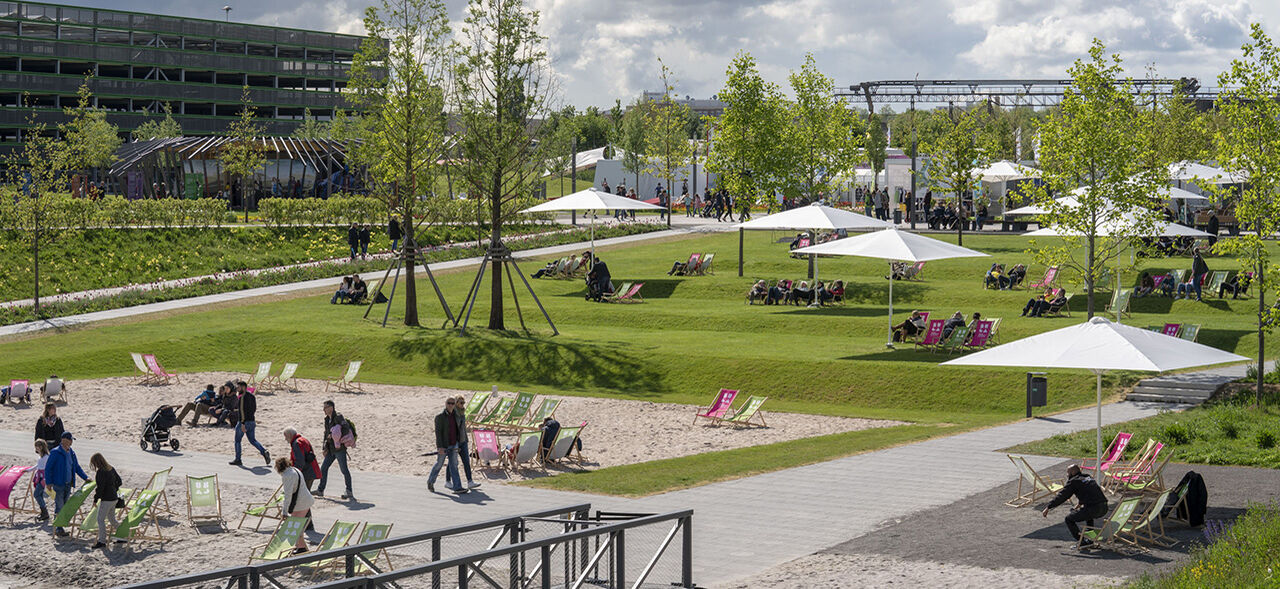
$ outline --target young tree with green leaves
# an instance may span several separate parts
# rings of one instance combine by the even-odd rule
[[[86,171],[96,175],[97,170],[108,167],[116,161],[115,153],[124,141],[119,137],[119,127],[106,121],[106,111],[93,105],[93,97],[86,81],[78,90],[78,99],[75,106],[65,108],[64,113],[71,119],[58,127],[64,147],[60,151],[64,160],[61,164],[62,168],[68,172]]]
[[[801,187],[803,196],[811,202],[817,202],[834,188],[834,182],[841,176],[852,172],[863,153],[861,124],[834,91],[834,82],[818,70],[812,54],[807,54],[800,70],[791,72],[789,79],[795,99],[789,106],[787,120],[784,130],[787,144],[786,152],[792,160],[790,175],[793,185]]]
[[[648,131],[645,137],[645,168],[647,172],[665,181],[668,208],[667,223],[669,228],[671,221],[670,211],[672,186],[682,170],[689,164],[693,156],[694,145],[690,140],[687,121],[691,118],[689,106],[673,99],[674,82],[671,71],[659,58],[660,76],[663,87],[663,99],[659,102],[649,105],[644,122]]]
[[[968,109],[958,109],[954,114],[942,109],[933,111],[934,127],[944,130],[928,143],[922,144],[922,149],[931,156],[926,185],[928,189],[940,193],[950,193],[955,195],[958,218],[957,227],[958,244],[963,244],[964,225],[969,215],[964,202],[965,194],[976,194],[981,188],[981,177],[977,171],[991,163],[997,144],[984,109],[977,107]]]
[[[865,142],[865,157],[873,172],[873,189],[878,190],[879,173],[885,169],[888,142],[884,127],[883,117],[874,113],[868,113],[867,132]]]
[[[1255,274],[1250,285],[1258,300],[1258,361],[1256,403],[1261,404],[1265,367],[1265,337],[1280,318],[1280,313],[1267,305],[1267,295],[1280,278],[1280,270],[1269,256],[1266,240],[1280,231],[1280,167],[1280,106],[1274,98],[1280,94],[1280,51],[1258,23],[1251,26],[1250,41],[1242,47],[1242,56],[1232,61],[1228,70],[1219,75],[1219,83],[1224,88],[1215,107],[1224,121],[1213,134],[1213,149],[1217,162],[1234,177],[1249,179],[1237,196],[1233,190],[1215,186],[1215,200],[1219,203],[1234,201],[1236,220],[1253,231],[1217,242],[1215,250],[1238,257],[1243,270]]]
[[[554,87],[545,47],[545,38],[538,33],[539,13],[527,7],[523,0],[470,0],[461,33],[459,61],[455,70],[454,106],[461,130],[457,136],[461,154],[460,175],[472,196],[485,199],[489,208],[491,234],[489,246],[490,252],[503,250],[502,230],[504,221],[532,202],[535,184],[543,175],[548,154],[539,125],[534,124],[550,113]],[[491,293],[489,329],[504,330],[503,262],[495,260],[491,267]]]
[[[707,161],[707,169],[716,174],[722,187],[739,199],[746,199],[752,204],[762,194],[769,198],[786,187],[788,159],[785,155],[784,129],[787,123],[787,108],[780,89],[776,84],[766,82],[760,74],[754,58],[745,51],[737,54],[729,65],[724,85],[716,96],[727,105],[719,118],[707,118],[707,124],[715,126]]]
[[[28,128],[23,130],[22,146],[6,155],[3,168],[7,172],[0,193],[5,208],[12,207],[4,216],[6,226],[10,223],[16,240],[0,246],[0,253],[15,241],[32,254],[34,317],[41,318],[40,297],[40,248],[60,235],[65,236],[71,229],[71,224],[58,216],[58,210],[54,205],[54,193],[65,190],[68,158],[66,143],[53,135],[45,124],[37,122],[32,114]],[[47,230],[54,227],[58,230]]]
[[[253,105],[248,85],[242,87],[241,108],[239,118],[230,124],[228,134],[231,140],[223,146],[219,154],[223,170],[232,181],[239,181],[246,224],[248,222],[250,177],[265,166],[265,148],[262,143],[263,127],[256,122],[256,109]]]
[[[381,0],[380,5],[367,8],[364,19],[367,35],[353,61],[350,89],[353,101],[364,111],[360,118],[343,118],[343,129],[357,129],[364,140],[348,144],[353,161],[366,167],[372,179],[373,195],[386,203],[389,214],[398,220],[404,236],[405,306],[403,321],[406,326],[419,326],[418,304],[414,271],[416,258],[415,234],[423,208],[422,194],[435,201],[448,196],[434,194],[443,173],[441,163],[448,147],[445,94],[452,65],[447,9],[440,0]]]
[[[159,120],[155,120],[148,115],[146,119],[131,132],[131,138],[135,141],[142,141],[156,139],[178,138],[182,136],[182,127],[172,116],[172,109],[169,103],[165,102],[162,106],[163,118]]]
[[[1059,108],[1051,112],[1039,128],[1041,146],[1038,156],[1045,186],[1031,192],[1048,213],[1041,217],[1042,225],[1054,227],[1062,236],[1062,245],[1037,245],[1030,251],[1038,262],[1076,270],[1086,287],[1088,317],[1095,316],[1095,289],[1104,269],[1115,261],[1131,240],[1151,235],[1162,205],[1151,196],[1168,183],[1168,165],[1150,152],[1151,119],[1142,109],[1150,107],[1136,97],[1131,78],[1123,78],[1120,55],[1106,56],[1103,43],[1095,38],[1087,60],[1077,60],[1068,71],[1073,80]],[[1064,201],[1050,197],[1069,195],[1075,198]]]

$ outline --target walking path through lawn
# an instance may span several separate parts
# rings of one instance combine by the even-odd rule
[[[396,532],[422,531],[540,509],[589,502],[597,509],[633,512],[657,512],[694,508],[695,582],[705,587],[745,577],[871,532],[882,524],[923,510],[943,506],[1016,479],[1016,471],[999,449],[1052,435],[1093,427],[1096,410],[1087,408],[1045,418],[1038,418],[810,465],[636,499],[597,496],[487,483],[478,492],[459,497],[427,494],[423,478],[358,471],[352,473],[362,521],[396,521]],[[218,473],[223,482],[262,487],[264,498],[280,481],[249,447],[244,468],[228,466],[229,455],[191,452],[154,454],[140,451],[137,445],[81,438],[75,447],[83,462],[94,452],[101,452],[124,471],[149,472],[173,466],[176,482],[184,475]],[[1150,416],[1170,406],[1121,403],[1104,406],[1104,424]],[[16,451],[30,447],[30,432],[0,431],[0,443]],[[341,513],[341,503],[322,502],[315,511],[322,528]],[[1032,457],[1032,465],[1039,469],[1060,462],[1060,458]],[[341,478],[335,465],[328,493],[341,493]],[[275,447],[275,426],[260,428],[261,437]],[[181,498],[180,483],[173,483],[169,492]],[[232,505],[224,508],[229,518],[242,507]],[[360,452],[375,451],[360,448],[351,460],[358,466]],[[228,454],[232,444],[232,432],[227,430]]]

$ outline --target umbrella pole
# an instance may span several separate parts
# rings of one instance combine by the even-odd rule
[[[893,261],[890,261],[889,284],[888,291],[889,295],[888,316],[888,324],[889,328],[886,343],[886,347],[892,349],[894,346],[892,341],[893,329],[893,304],[892,287],[894,280],[892,266]]]
[[[1095,472],[1100,478],[1101,474],[1100,466],[1103,451],[1102,446],[1102,406],[1101,402],[1102,382],[1102,377],[1103,371],[1099,370],[1095,370],[1096,380],[1096,421],[1096,457],[1095,468],[1099,470]]]

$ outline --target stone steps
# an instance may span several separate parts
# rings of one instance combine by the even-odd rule
[[[1130,401],[1170,403],[1196,405],[1204,403],[1222,386],[1234,380],[1230,376],[1207,375],[1193,375],[1162,377],[1147,379],[1139,382],[1125,398]]]

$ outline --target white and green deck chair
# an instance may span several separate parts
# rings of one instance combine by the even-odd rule
[[[314,551],[319,552],[327,551],[345,547],[349,544],[356,531],[362,525],[357,522],[349,522],[335,521]],[[344,567],[345,558],[332,558],[304,564],[302,568],[311,569],[313,578],[325,572],[334,572],[335,567]]]
[[[1051,479],[1035,471],[1023,456],[1015,457],[1007,455],[1019,472],[1018,486],[1015,497],[1004,504],[1008,506],[1019,508],[1053,496],[1063,488],[1062,481]]]
[[[89,508],[84,518],[76,528],[77,532],[86,537],[95,538],[98,529],[97,520],[100,504],[94,502],[91,497],[86,499]],[[128,498],[135,493],[133,489],[121,487],[117,493],[118,497],[122,500],[116,502],[116,510],[124,509],[128,504]],[[117,517],[117,521],[121,521],[121,517]]]
[[[566,459],[573,447],[575,442],[584,426],[576,426],[574,427],[562,427],[559,431],[555,440],[548,454],[545,459],[546,463]]]
[[[156,382],[157,377],[147,366],[141,353],[130,353],[134,363],[136,372],[133,376],[139,379],[135,384],[152,384]]]
[[[130,501],[128,511],[113,534],[115,538],[128,541],[140,540],[165,541],[155,512],[155,507],[161,494],[159,491],[143,489],[137,492]],[[154,529],[154,533],[148,532]]]
[[[50,525],[55,528],[63,528],[77,526],[79,521],[79,514],[88,498],[92,495],[96,486],[95,482],[89,481],[70,494],[64,503],[63,508],[56,513]],[[54,497],[48,497],[48,501],[51,506]]]
[[[706,253],[700,260],[697,267],[693,271],[694,274],[699,275],[707,275],[713,273],[711,272],[712,264],[714,259],[715,253]]]
[[[481,391],[473,394],[468,400],[465,409],[465,418],[468,423],[474,423],[480,416],[480,414],[493,393],[486,391]]]
[[[159,500],[162,505],[160,508],[164,513],[171,515],[175,513],[172,509],[168,500],[165,488],[167,484],[167,480],[172,471],[172,467],[154,473],[148,483],[143,490],[151,490],[158,491],[160,496]],[[134,500],[138,499],[135,496]]]
[[[553,417],[561,401],[558,399],[548,398],[544,398],[537,408],[537,409],[530,413],[525,427],[539,427],[546,418]]]
[[[1188,270],[1182,269],[1172,270],[1170,273],[1175,291],[1177,287],[1185,282]]]
[[[1183,324],[1179,334],[1179,338],[1189,341],[1194,342],[1196,341],[1201,325],[1199,324]]]
[[[494,408],[489,411],[483,418],[473,423],[482,424],[488,425],[495,424],[507,416],[514,404],[514,399],[510,398],[502,398]]]
[[[519,392],[517,395],[508,414],[504,417],[500,418],[494,425],[507,428],[518,428],[523,424],[530,411],[535,395],[534,393]]]
[[[330,381],[326,381],[325,392],[328,392],[330,388],[334,388],[338,392],[363,392],[361,385],[355,381],[357,377],[362,364],[362,360],[356,360],[349,363],[346,371],[342,377],[336,380]]]
[[[237,529],[242,528],[247,517],[256,517],[257,521],[254,530],[258,531],[264,519],[282,520],[286,518],[282,510],[283,498],[282,487],[278,487],[266,502],[258,503],[248,503],[239,524],[237,525]]]
[[[1141,500],[1141,496],[1132,496],[1120,500],[1107,517],[1101,527],[1094,527],[1084,526],[1076,548],[1080,548],[1085,540],[1092,541],[1091,547],[1116,549],[1122,541],[1119,535],[1127,528],[1131,526],[1130,521]]]
[[[295,548],[299,539],[305,531],[309,518],[291,516],[282,520],[275,530],[267,543],[252,547],[247,564],[253,564],[255,560],[266,561],[277,560],[290,556]]]
[[[1226,281],[1230,272],[1224,271],[1215,271],[1211,276],[1207,289],[1211,293],[1217,293]]]
[[[725,423],[737,425],[758,425],[762,427],[767,427],[763,413],[759,410],[768,397],[750,396],[738,410],[729,417],[721,420],[717,423]],[[754,423],[753,419],[758,416],[759,418],[759,423]]]
[[[188,519],[191,525],[198,530],[203,525],[216,525],[220,527],[226,526],[222,514],[218,476],[214,474],[203,477],[186,476],[187,504]]]
[[[275,376],[268,376],[264,383],[264,387],[273,390],[283,390],[294,391],[298,390],[295,375],[298,367],[298,363],[286,363],[283,368],[280,374]]]
[[[520,434],[516,446],[511,454],[504,454],[507,463],[507,467],[513,470],[523,468],[527,466],[540,467],[539,459],[542,431],[528,431]]]
[[[1143,543],[1165,547],[1171,547],[1177,544],[1176,540],[1166,535],[1164,530],[1162,512],[1172,496],[1174,489],[1168,489],[1157,495],[1144,511],[1134,519],[1131,526],[1121,532],[1122,538],[1139,546]]]
[[[251,375],[247,383],[250,387],[255,387],[255,390],[267,390],[263,385],[269,381],[272,363],[268,362],[260,362],[255,373]]]
[[[377,549],[363,552],[356,559],[355,574],[359,575],[372,572],[379,573],[393,570],[392,564],[386,549]],[[366,524],[356,544],[360,545],[387,539],[394,524]]]
[[[1134,289],[1119,288],[1115,291],[1106,312],[1114,314],[1119,319],[1125,316],[1132,316],[1129,309],[1131,296]]]

